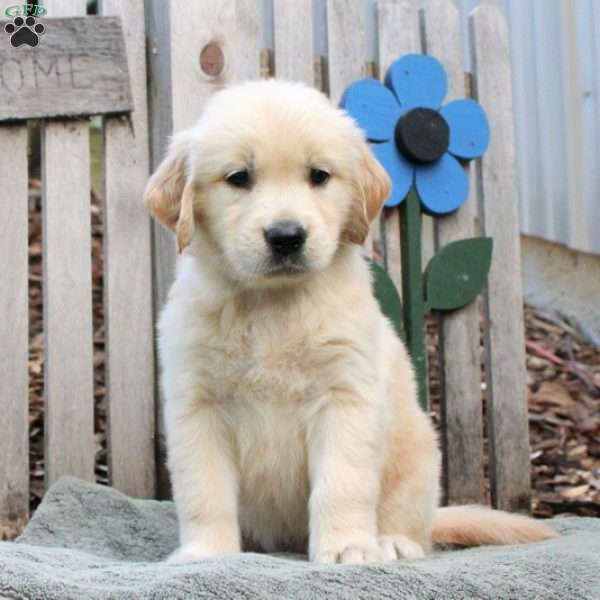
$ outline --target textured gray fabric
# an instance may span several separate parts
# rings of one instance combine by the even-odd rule
[[[176,517],[172,503],[131,499],[111,489],[71,479],[63,479],[52,487],[22,536],[15,543],[0,543],[0,597],[37,599],[64,598],[133,599],[142,598],[173,599],[177,598],[232,599],[275,598],[279,600],[340,599],[509,599],[513,600],[600,599],[600,519],[571,518],[557,519],[550,523],[564,535],[555,540],[522,546],[471,549],[440,552],[423,560],[363,566],[342,565],[324,566],[309,563],[301,556],[247,554],[180,565],[159,563],[176,545]]]

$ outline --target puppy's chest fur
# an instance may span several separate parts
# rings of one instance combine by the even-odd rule
[[[318,356],[326,350],[327,342],[318,335],[318,323],[287,307],[277,310],[256,309],[244,311],[227,306],[220,311],[204,316],[202,325],[198,330],[201,363],[199,366],[211,387],[211,396],[216,400],[225,404],[240,402],[244,403],[260,401],[281,406],[289,403],[301,405],[324,392],[318,384],[315,371],[318,367]]]
[[[306,435],[327,393],[327,379],[323,376],[321,360],[327,355],[328,342],[318,335],[317,323],[302,318],[291,310],[263,312],[255,309],[250,316],[237,311],[233,317],[226,312],[208,319],[205,324],[203,344],[212,348],[200,357],[204,377],[234,438],[240,476],[240,520],[243,531],[266,549],[288,544],[294,547],[302,547],[308,526],[307,506],[309,491]]]

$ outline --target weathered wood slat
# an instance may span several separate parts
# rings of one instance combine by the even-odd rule
[[[346,87],[353,82],[367,75],[365,18],[363,5],[357,2],[349,3],[342,0],[328,0],[327,5],[328,70],[329,80],[329,94],[332,102],[337,105]],[[373,254],[373,240],[378,234],[375,230],[379,225],[376,220],[372,225],[367,239],[364,244],[369,254]]]
[[[483,446],[480,363],[479,320],[478,302],[474,302],[462,310],[442,315],[440,335],[441,363],[443,378],[441,401],[443,454],[444,460],[444,484],[447,502],[451,504],[480,503],[484,498],[483,475]],[[424,16],[427,53],[437,57],[445,66],[449,80],[448,100],[464,97],[465,93],[459,13],[452,0],[431,0],[425,5]],[[452,241],[472,237],[475,233],[475,221],[477,213],[477,202],[475,186],[471,184],[469,200],[455,213],[435,220],[438,248]]]
[[[25,44],[16,48],[11,45],[10,36],[4,34],[4,26],[8,21],[0,21],[0,121],[126,112],[133,108],[120,19],[93,16],[78,18],[52,18],[39,21],[46,29],[40,37],[39,45],[35,48]],[[52,2],[52,16],[57,13]]]
[[[490,148],[477,164],[482,206],[481,210],[484,232],[494,238],[494,253],[485,296],[486,320],[486,357],[488,430],[490,443],[490,466],[492,502],[501,509],[529,511],[530,507],[530,474],[527,404],[525,380],[525,355],[522,288],[521,284],[517,173],[515,160],[509,44],[506,22],[500,10],[493,4],[485,2],[470,16],[475,95],[487,111],[492,133]]]
[[[0,130],[0,180],[2,184],[0,195],[0,211],[3,216],[0,226],[0,262],[2,269],[0,276],[0,408],[2,412],[2,432],[0,436],[0,540],[11,538],[18,534],[26,523],[29,512],[29,456],[28,385],[28,225],[27,126],[3,126]]]
[[[91,269],[90,166],[89,125],[86,121],[48,122],[43,126],[42,139],[44,306],[45,351],[45,453],[47,486],[66,474],[90,480],[94,480],[94,450],[93,346]],[[59,17],[86,13],[86,4],[84,0],[63,0],[53,3],[53,14]]]
[[[421,47],[419,26],[418,4],[413,0],[380,0],[377,5],[377,19],[379,48],[379,73],[382,80],[391,63],[404,54],[414,52],[419,52]],[[386,267],[398,290],[402,290],[401,271],[399,208],[385,210],[384,232],[386,255]]]
[[[114,487],[134,497],[155,497],[155,411],[151,248],[149,216],[141,201],[149,170],[149,153],[147,129],[146,68],[145,21],[138,16],[144,11],[143,0],[102,0],[101,7],[103,14],[117,14],[122,18],[128,62],[131,66],[130,81],[136,109],[131,118],[115,117],[105,119],[104,266],[104,284],[106,347],[105,355],[108,420],[109,480]]]
[[[359,2],[348,2],[344,0],[327,0],[328,69],[329,77],[329,91],[332,102],[337,105],[346,87],[354,81],[366,76],[366,40],[364,6]]]
[[[173,122],[174,132],[190,127],[199,117],[204,104],[212,93],[230,82],[260,78],[260,14],[256,3],[250,0],[226,0],[216,3],[209,0],[197,0],[194,4],[194,10],[181,10],[179,3],[172,1],[170,15]],[[214,44],[223,55],[223,68],[211,73],[202,70],[199,59],[201,52],[210,44]]]
[[[277,78],[303,82],[313,86],[315,82],[313,50],[312,0],[297,0],[293,2],[286,0],[274,0],[274,40],[275,62],[275,74]]]

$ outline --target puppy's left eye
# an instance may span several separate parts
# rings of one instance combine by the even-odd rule
[[[230,185],[234,187],[241,188],[249,188],[252,182],[250,174],[248,170],[240,170],[229,174],[225,177],[225,181]]]
[[[315,168],[311,168],[310,172],[309,177],[311,184],[317,186],[321,186],[325,184],[330,179],[330,174],[326,171],[321,169]]]

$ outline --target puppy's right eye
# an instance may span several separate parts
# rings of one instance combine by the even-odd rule
[[[230,185],[234,187],[241,188],[249,188],[251,184],[251,179],[250,174],[248,170],[242,170],[231,173],[225,177],[225,181]]]

